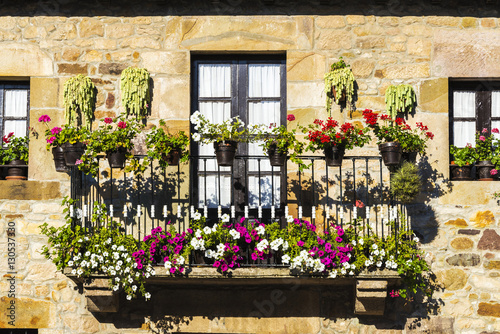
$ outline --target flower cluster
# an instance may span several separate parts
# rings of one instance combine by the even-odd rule
[[[363,111],[363,117],[368,126],[372,129],[378,141],[378,144],[389,142],[400,142],[403,152],[418,152],[423,155],[427,147],[427,141],[434,138],[434,134],[429,131],[428,127],[419,122],[416,123],[416,128],[412,129],[402,118],[397,118],[393,119],[388,115],[384,114],[380,115],[368,109]]]
[[[197,111],[191,115],[190,120],[194,126],[194,130],[199,131],[192,134],[192,139],[197,142],[200,142],[204,144],[209,144],[215,142],[235,141],[238,142],[248,142],[255,133],[255,127],[246,127],[239,117],[233,117],[219,123],[214,123],[211,121],[200,112]]]
[[[307,137],[310,143],[307,148],[313,151],[331,146],[342,146],[347,149],[351,149],[354,147],[363,147],[370,139],[367,129],[356,126],[351,123],[345,123],[341,125],[336,120],[329,116],[326,121],[315,118],[314,122],[307,127],[302,127],[302,129],[308,133]]]

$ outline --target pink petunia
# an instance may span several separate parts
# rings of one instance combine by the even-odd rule
[[[295,120],[295,116],[293,114],[289,114],[287,117],[287,120],[290,121],[294,121]]]
[[[301,247],[304,246],[304,242],[300,240],[297,242],[297,246]]]

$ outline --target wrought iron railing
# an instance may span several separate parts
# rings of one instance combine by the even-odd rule
[[[287,215],[311,221],[320,230],[328,230],[335,225],[343,226],[356,221],[353,227],[357,235],[375,234],[382,238],[398,232],[401,222],[405,222],[407,229],[410,225],[409,217],[400,221],[398,212],[406,217],[405,208],[394,201],[390,195],[390,174],[379,156],[346,156],[340,167],[328,167],[321,156],[302,156],[303,161],[310,166],[300,172],[290,161],[286,167],[270,167],[265,156],[237,156],[233,167],[222,168],[216,165],[213,156],[190,157],[189,163],[168,167],[163,171],[155,164],[151,163],[145,172],[140,176],[107,167],[107,163],[101,161],[100,178],[94,178],[84,174],[75,167],[71,172],[71,196],[75,201],[70,211],[76,222],[92,231],[99,228],[99,224],[91,219],[95,203],[104,204],[106,212],[100,212],[105,218],[99,222],[106,224],[111,220],[118,221],[125,234],[130,234],[141,239],[157,226],[166,227],[173,224],[179,232],[188,230],[190,217],[197,211],[206,217],[209,225],[226,213],[233,222],[245,217],[247,221],[279,222],[285,228]],[[208,169],[209,162],[216,167]],[[227,185],[221,184],[224,177]],[[395,223],[389,226],[389,220]]]

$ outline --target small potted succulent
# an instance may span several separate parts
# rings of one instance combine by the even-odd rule
[[[83,155],[78,168],[88,174],[96,175],[98,170],[98,164],[97,157],[102,153],[106,155],[110,167],[115,168],[124,168],[126,160],[133,157],[131,151],[134,147],[133,140],[143,127],[142,124],[134,120],[126,119],[123,115],[114,119],[109,117],[104,118],[99,128],[91,133],[87,141],[87,147]]]
[[[164,120],[160,120],[160,127],[154,126],[152,131],[147,135],[146,144],[148,151],[148,157],[152,160],[158,160],[161,167],[164,169],[170,165],[178,165],[179,161],[184,162],[188,160],[189,154],[188,146],[189,144],[189,138],[183,130],[176,133],[171,133],[163,128],[165,124]]]
[[[342,58],[340,57],[338,62],[333,63],[329,72],[325,74],[324,78],[325,84],[325,92],[327,97],[326,104],[327,112],[331,111],[332,101],[338,104],[342,101],[348,101],[352,106],[354,95],[354,82],[355,80],[352,71]]]
[[[315,119],[314,122],[307,127],[301,127],[303,131],[308,131],[307,137],[309,141],[307,149],[314,152],[319,149],[324,150],[327,166],[341,166],[344,154],[346,149],[351,149],[355,147],[360,147],[369,142],[370,138],[367,128],[362,128],[349,123],[345,123],[341,125],[330,116],[326,121]]]
[[[213,143],[216,155],[217,161],[220,166],[232,166],[236,153],[238,142],[245,142],[254,141],[256,132],[254,128],[248,129],[243,122],[236,116],[219,123],[213,123],[197,110],[190,118],[191,122],[194,126],[194,130],[199,132],[192,133],[193,140],[205,144]]]
[[[303,153],[304,148],[304,144],[296,138],[296,131],[295,129],[288,131],[285,125],[278,126],[277,128],[275,124],[261,125],[258,129],[258,133],[256,137],[257,140],[261,141],[260,145],[268,155],[272,166],[283,166],[286,161],[288,155],[290,152],[290,160],[298,165],[301,170],[306,167],[303,162],[298,156]],[[290,122],[295,120],[295,116],[293,114],[289,114],[286,119]]]
[[[471,173],[473,165],[476,160],[477,155],[475,150],[470,143],[468,143],[464,148],[460,148],[453,145],[450,146],[450,152],[453,156],[450,166],[451,172],[451,180],[471,180]]]
[[[19,180],[27,180],[26,172],[28,170],[24,167],[28,164],[29,146],[28,148],[29,140],[29,136],[20,137],[16,137],[12,131],[7,135],[3,136],[2,140],[3,140],[2,165],[8,165],[7,170],[7,174],[6,179]]]

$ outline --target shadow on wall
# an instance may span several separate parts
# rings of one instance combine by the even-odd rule
[[[295,318],[301,323],[322,323],[325,328],[328,323],[341,319],[352,320],[357,324],[373,326],[378,329],[389,329],[402,330],[409,322],[418,327],[418,319],[428,318],[429,314],[434,314],[438,302],[422,303],[422,299],[408,303],[399,298],[387,298],[385,316],[361,316],[354,314],[354,285],[304,286],[300,278],[279,285],[253,286],[249,285],[225,286],[179,286],[174,288],[162,286],[150,286],[149,290],[153,296],[149,303],[143,300],[127,301],[122,297],[120,301],[120,311],[115,314],[94,314],[100,323],[111,323],[117,328],[140,328],[147,318],[151,324],[152,333],[168,333],[174,331],[207,329],[209,325],[212,331],[217,331],[217,327],[232,331],[238,329],[225,327],[227,321],[227,326],[257,330],[267,320],[273,320],[273,328],[286,328],[288,322]]]
[[[418,0],[410,2],[402,0],[381,1],[369,0],[362,0],[349,3],[337,0],[304,1],[300,0],[259,0],[255,1],[241,0],[222,0],[218,1],[182,0],[174,2],[154,0],[139,1],[129,0],[113,0],[84,2],[76,0],[41,0],[28,2],[22,6],[15,0],[4,0],[0,9],[0,16],[126,16],[133,17],[147,15],[160,16],[177,15],[181,16],[200,15],[364,15],[387,16],[412,16],[429,15],[491,17],[498,16],[499,11],[495,1],[480,3],[460,0],[440,1],[430,1]]]

